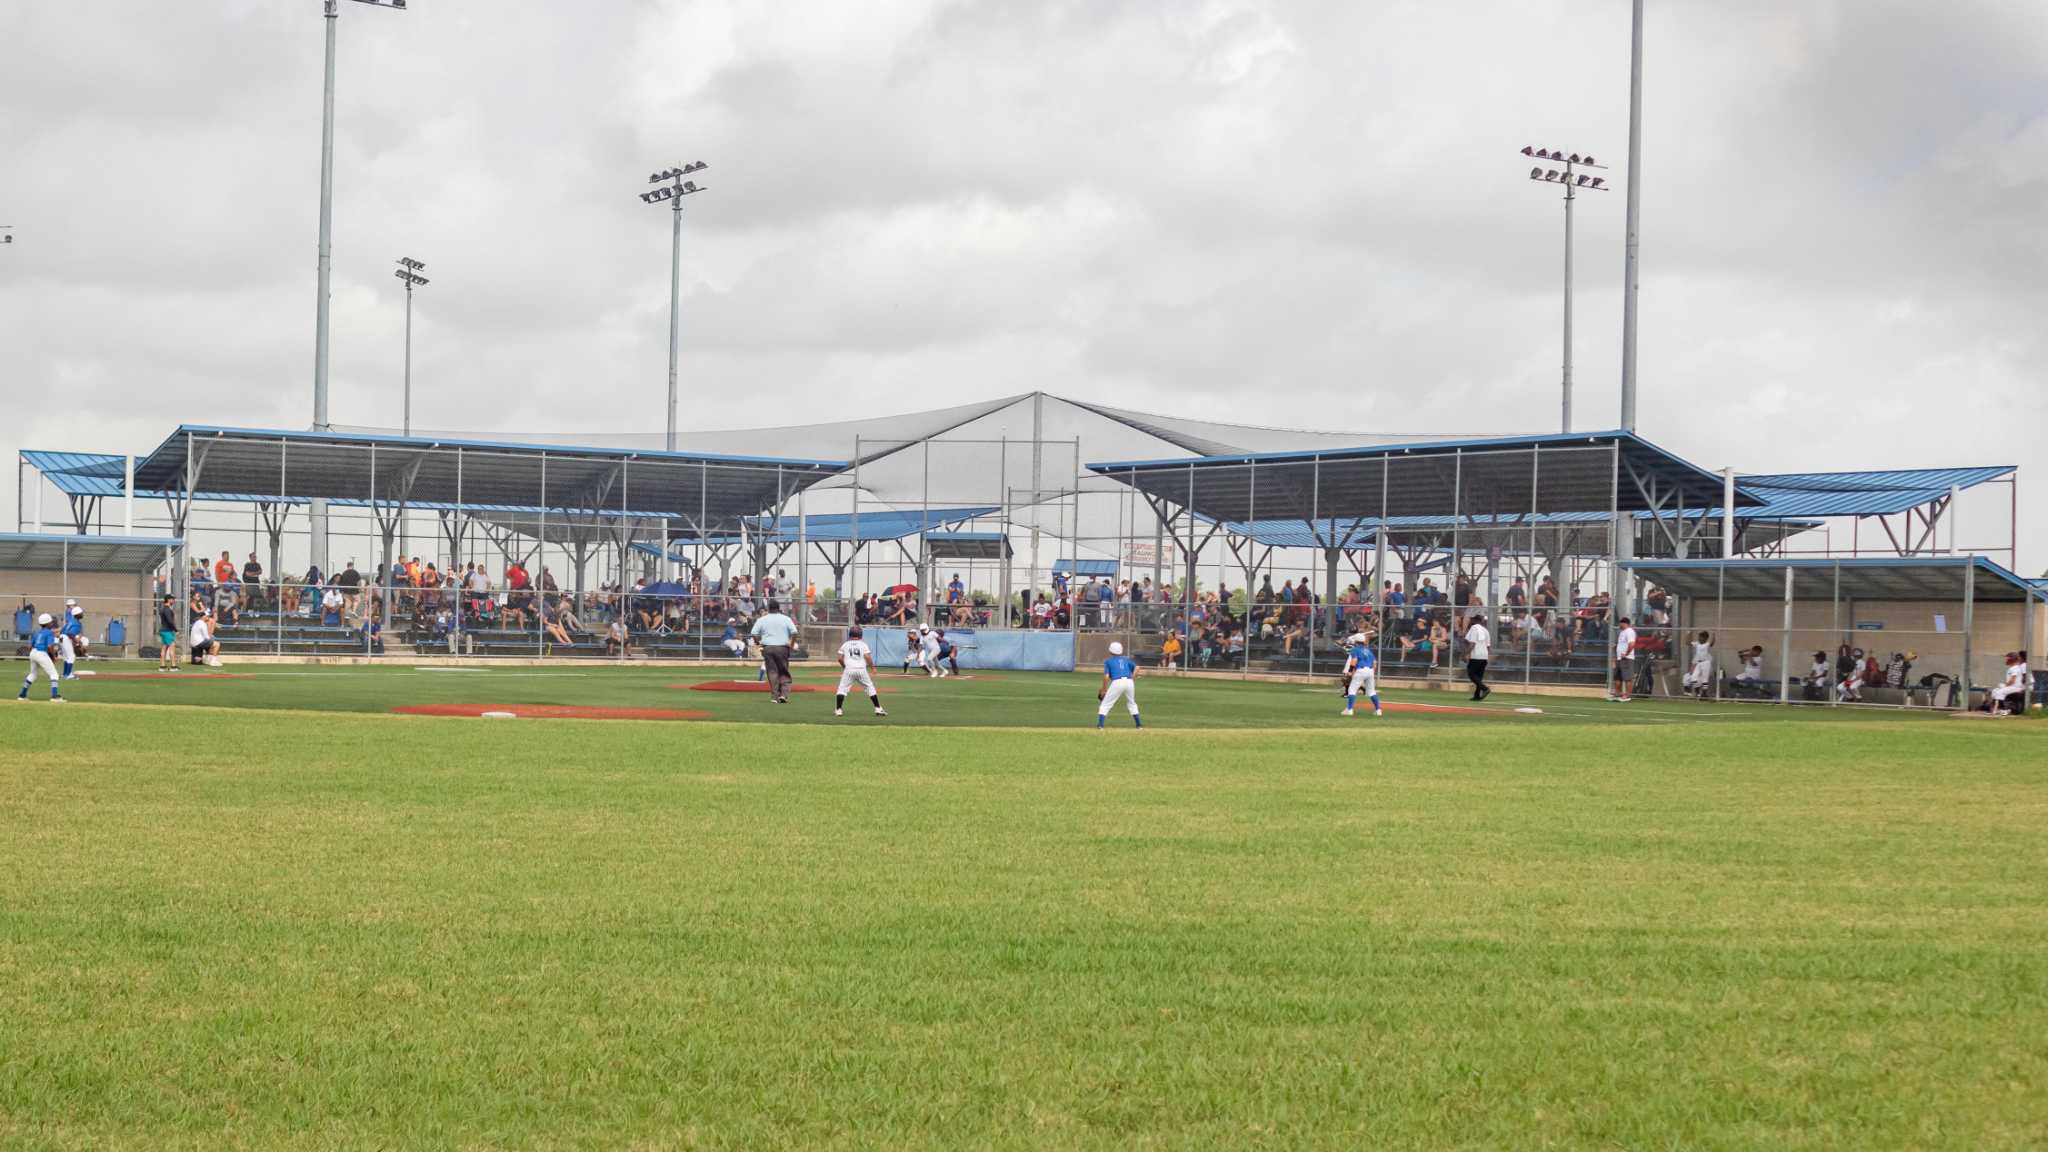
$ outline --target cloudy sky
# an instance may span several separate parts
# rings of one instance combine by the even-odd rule
[[[1528,184],[1522,144],[1557,145],[1621,165],[1627,146],[1626,0],[1084,0],[871,0],[867,3],[416,0],[406,13],[341,4],[332,420],[397,425],[403,308],[391,262],[404,253],[428,262],[415,328],[416,425],[481,431],[645,431],[661,421],[667,350],[668,218],[635,199],[651,170],[698,158],[712,165],[685,211],[684,425],[737,427],[909,410],[1033,389],[1210,419],[1375,431],[1553,431],[1556,422],[1561,216],[1554,192]],[[2020,463],[2023,509],[2047,501],[2048,5],[2025,0],[1650,0],[1644,163],[1640,430],[1699,463],[1753,471]],[[321,44],[320,0],[76,1],[13,6],[0,56],[0,209],[17,242],[0,250],[0,446],[147,452],[180,421],[303,428],[311,417]],[[1578,427],[1612,427],[1618,395],[1623,196],[1580,201]],[[2003,497],[1969,506],[1963,534],[2005,539]],[[2022,526],[2022,565],[2048,564],[2048,521]]]

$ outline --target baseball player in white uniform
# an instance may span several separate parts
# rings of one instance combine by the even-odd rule
[[[876,716],[886,716],[873,681],[873,653],[863,638],[862,629],[856,624],[849,631],[847,640],[838,649],[837,659],[842,669],[835,700],[835,716],[843,716],[843,707],[849,688],[859,684],[870,699]]]

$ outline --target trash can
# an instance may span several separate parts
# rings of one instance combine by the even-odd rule
[[[115,656],[125,655],[125,621],[121,618],[113,618],[108,621],[104,637],[106,644]]]

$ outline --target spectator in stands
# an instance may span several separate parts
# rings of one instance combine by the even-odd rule
[[[1857,655],[1852,649],[1851,644],[1843,643],[1838,648],[1835,664],[1836,681],[1846,681],[1854,671],[1857,661]]]
[[[218,625],[231,626],[238,622],[239,616],[237,585],[230,583],[221,583],[216,586],[214,597],[213,615]]]
[[[346,609],[346,597],[338,586],[329,585],[321,593],[321,617],[323,626],[340,626]]]
[[[220,667],[219,650],[220,646],[207,613],[203,607],[193,617],[190,632],[190,648],[192,661],[196,664],[204,664],[211,667]]]
[[[582,621],[577,611],[576,598],[571,594],[559,598],[550,614],[563,630],[574,636],[585,633],[589,630]]]
[[[606,654],[624,656],[630,653],[630,632],[623,618],[614,618],[607,627],[605,643]]]
[[[1512,579],[1506,594],[1506,603],[1512,608],[1519,608],[1525,606],[1527,602],[1526,593],[1521,579],[1518,574]]]
[[[1431,668],[1437,667],[1439,663],[1448,663],[1450,634],[1441,614],[1431,616],[1427,643]],[[1440,591],[1434,595],[1441,595]]]
[[[544,601],[537,608],[545,634],[558,645],[571,646],[576,643],[562,621],[562,610],[558,607],[551,610]]]
[[[261,608],[260,598],[262,591],[264,570],[255,552],[251,552],[242,568],[241,577],[247,605],[252,608]]]
[[[284,574],[279,577],[278,597],[280,613],[286,615],[301,615],[307,610],[303,608],[301,591],[298,581],[288,574]]]
[[[1182,643],[1180,637],[1173,631],[1169,630],[1165,635],[1162,641],[1161,652],[1161,660],[1163,669],[1169,671],[1175,670],[1177,663],[1182,652]]]
[[[1291,656],[1293,645],[1298,642],[1305,642],[1307,638],[1307,630],[1300,620],[1289,618],[1285,624],[1281,633],[1283,652],[1283,656]]]
[[[356,568],[352,558],[346,565],[344,572],[335,577],[334,583],[340,590],[344,599],[344,610],[346,615],[353,617],[357,614],[357,605],[363,578]]]
[[[236,583],[236,569],[227,550],[223,550],[219,558],[213,565],[213,575],[215,583],[223,585],[232,585]]]

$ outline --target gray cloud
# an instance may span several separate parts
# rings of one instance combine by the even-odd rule
[[[685,212],[685,418],[700,427],[807,421],[1045,389],[1196,416],[1331,428],[1549,430],[1555,419],[1559,218],[1555,196],[1522,180],[1524,142],[1590,150],[1618,168],[1626,155],[1626,4],[1568,2],[1439,5],[1257,2],[489,5],[419,0],[404,14],[343,5],[337,176],[334,419],[396,424],[401,306],[389,262],[408,253],[430,264],[416,319],[417,421],[438,428],[616,430],[658,420],[666,362],[667,219],[632,198],[650,170],[697,157],[714,165]],[[2048,296],[2048,10],[2027,0],[1924,4],[1814,0],[1652,0],[1646,116],[1641,429],[1698,462],[1763,471],[2005,461],[2027,468],[2023,509],[2047,463],[2039,324]],[[23,8],[0,55],[0,215],[19,235],[0,255],[0,367],[11,409],[0,446],[146,451],[179,419],[296,427],[309,420],[320,47],[318,0],[247,0],[194,7],[84,3]],[[1619,192],[1581,201],[1577,356],[1582,427],[1615,421],[1623,203]],[[2048,529],[2022,526],[2026,566],[2042,567]]]

